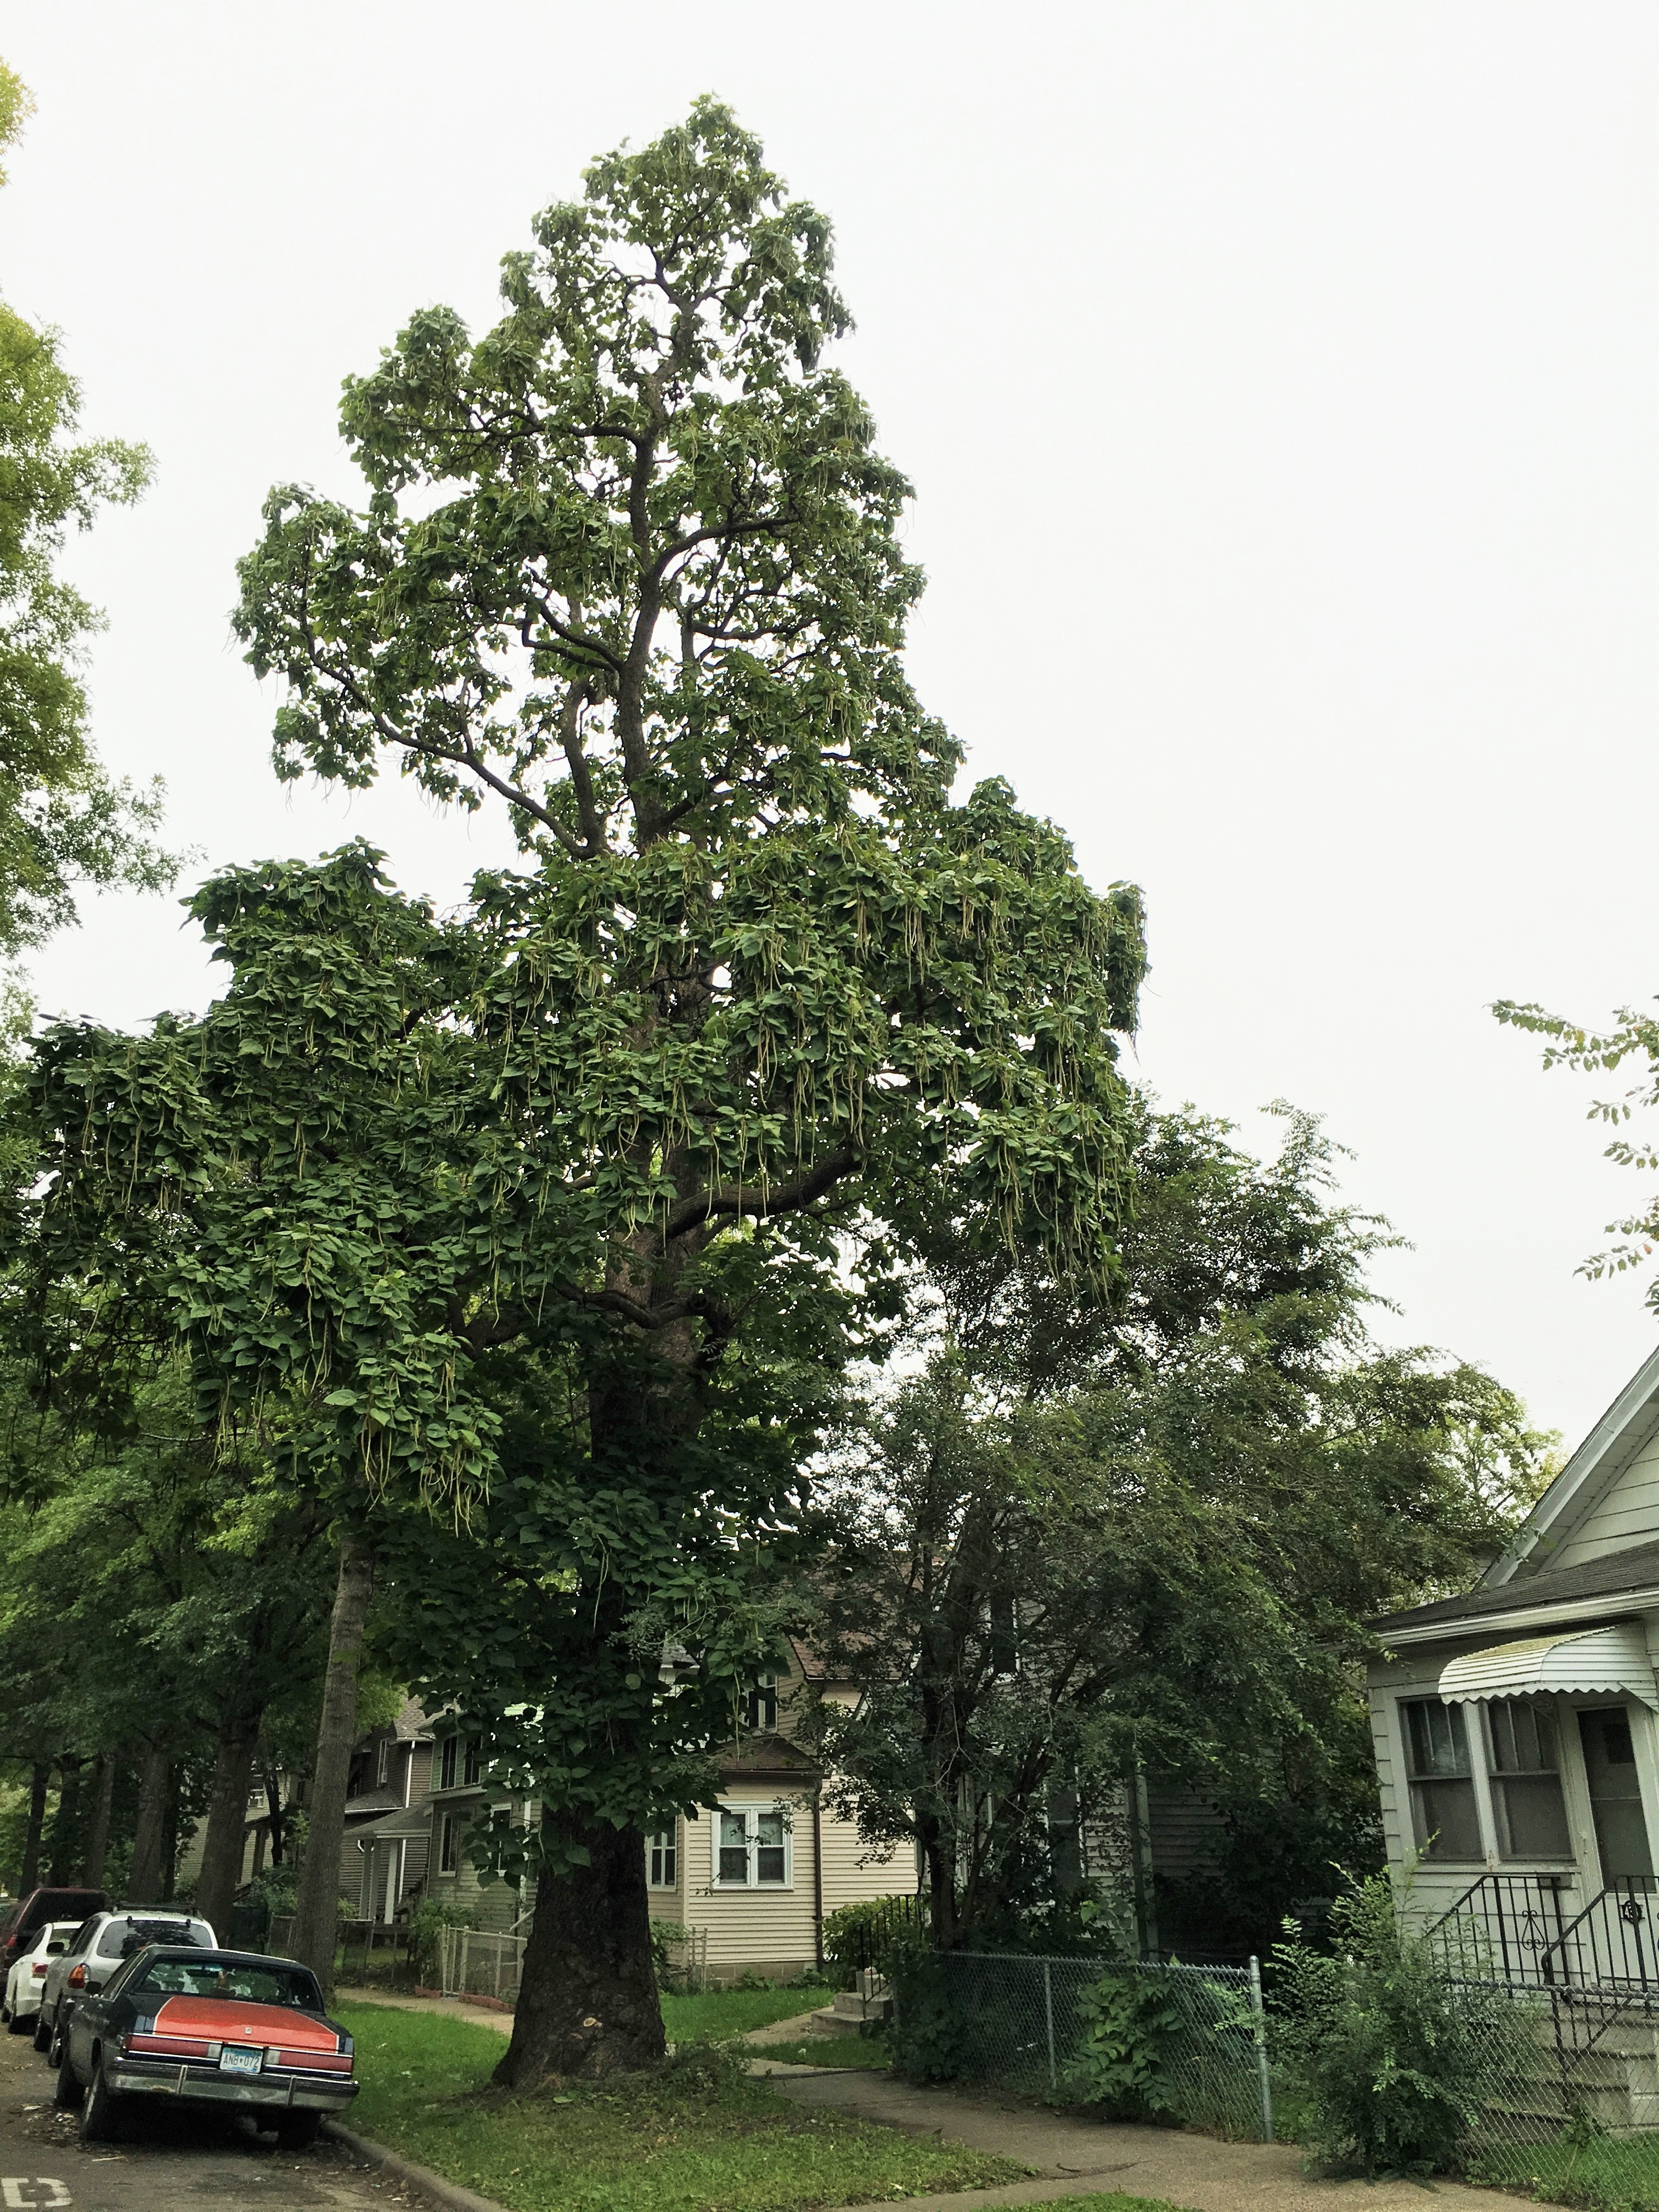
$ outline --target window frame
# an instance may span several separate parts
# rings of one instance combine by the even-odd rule
[[[465,1745],[461,1760],[461,1786],[469,1788],[480,1786],[483,1778],[484,1763],[483,1747],[478,1738],[469,1735],[465,1739]]]
[[[1471,1729],[1463,1705],[1443,1699],[1431,1689],[1402,1694],[1396,1702],[1407,1825],[1412,1847],[1421,1854],[1425,1866],[1485,1866],[1493,1847],[1489,1833],[1490,1815],[1482,1804],[1485,1774],[1485,1726]],[[1451,1718],[1450,1734],[1462,1737],[1462,1770],[1438,1773],[1417,1771],[1413,1746],[1412,1713],[1414,1708],[1438,1709]],[[1429,1840],[1443,1834],[1443,1825],[1431,1829],[1420,1807],[1419,1788],[1465,1786],[1474,1832],[1474,1850],[1456,1852]]]
[[[438,1871],[441,1875],[455,1875],[459,1874],[459,1815],[447,1812],[441,1818],[439,1841],[439,1863]]]
[[[793,1887],[793,1825],[788,1808],[780,1802],[732,1803],[722,1802],[714,1809],[714,1817],[711,1822],[711,1889],[716,1892],[751,1893],[761,1891],[774,1893],[790,1891]],[[724,1821],[728,1818],[742,1818],[744,1823],[746,1870],[743,1881],[722,1876],[720,1866]],[[783,1872],[781,1881],[760,1880],[758,1870],[760,1850],[779,1848],[773,1844],[761,1844],[758,1837],[758,1821],[765,1817],[777,1817],[781,1820]]]
[[[1540,1711],[1538,1700],[1524,1698],[1482,1699],[1478,1738],[1492,1804],[1494,1846],[1498,1858],[1506,1865],[1534,1863],[1549,1866],[1572,1864],[1575,1859],[1567,1790],[1562,1717],[1552,1701]],[[1556,1850],[1522,1850],[1507,1847],[1512,1841],[1513,1819],[1508,1791],[1512,1784],[1525,1790],[1547,1779],[1553,1780],[1560,1818],[1562,1844]],[[1527,1716],[1541,1749],[1547,1735],[1556,1761],[1553,1766],[1499,1765],[1498,1712],[1513,1707]],[[1509,1718],[1510,1732],[1515,1735],[1514,1719]]]
[[[388,1783],[392,1743],[390,1739],[381,1739],[377,1747],[376,1775],[376,1787],[385,1787]]]
[[[678,1890],[679,1886],[678,1873],[679,1843],[677,1825],[651,1832],[647,1839],[647,1887],[657,1891]]]
[[[777,1725],[778,1681],[775,1671],[758,1675],[750,1688],[744,1693],[743,1707],[744,1726],[752,1733],[775,1733]]]
[[[459,1770],[459,1755],[460,1733],[457,1731],[445,1736],[441,1741],[439,1757],[439,1789],[447,1790],[457,1786],[457,1775]]]

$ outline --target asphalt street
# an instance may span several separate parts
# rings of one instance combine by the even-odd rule
[[[26,2038],[0,2033],[0,2212],[288,2212],[288,2208],[341,2208],[341,2212],[394,2212],[394,2208],[424,2203],[326,2142],[305,2153],[281,2152],[233,2119],[149,2108],[138,2112],[125,2142],[81,2147],[74,2114],[58,2113],[52,2104],[55,2073]]]

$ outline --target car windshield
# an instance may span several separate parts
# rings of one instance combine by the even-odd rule
[[[182,1945],[198,1943],[199,1939],[191,1924],[183,1921],[131,1919],[125,1918],[107,1923],[98,1939],[97,1952],[101,1957],[122,1957],[147,1944]]]
[[[210,1955],[199,1960],[169,1956],[154,1959],[143,1969],[142,1978],[131,1986],[130,1994],[220,1998],[321,2012],[320,1991],[315,1979],[305,1968],[278,1964],[216,1959]]]

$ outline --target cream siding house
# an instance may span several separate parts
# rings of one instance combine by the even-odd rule
[[[1406,1611],[1376,1625],[1390,1656],[1372,1668],[1369,1690],[1389,1863],[1402,1875],[1415,1858],[1407,1910],[1419,1923],[1474,1929],[1509,1978],[1582,1982],[1654,1972],[1654,1843],[1659,1826],[1659,1352],[1644,1364],[1540,1501],[1510,1550],[1468,1595]]]
[[[824,1808],[820,1771],[791,1739],[791,1724],[812,1698],[853,1699],[851,1686],[829,1680],[809,1650],[792,1642],[785,1662],[750,1696],[744,1735],[721,1756],[720,1802],[647,1839],[645,1852],[652,1917],[692,1929],[712,1978],[729,1981],[746,1972],[782,1979],[820,1961],[822,1919],[844,1905],[915,1890],[915,1863],[908,1855],[874,1856],[861,1842],[852,1823],[836,1818]],[[465,1856],[467,1823],[485,1803],[504,1802],[486,1784],[480,1757],[457,1726],[447,1734],[441,1720],[433,1774],[432,1828],[424,1894],[471,1910],[479,1926],[509,1930],[529,1905],[510,1884],[481,1884]],[[532,1808],[514,1806],[515,1818],[532,1818]]]

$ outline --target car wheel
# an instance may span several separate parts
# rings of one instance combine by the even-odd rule
[[[94,2060],[93,2074],[81,2108],[79,2135],[82,2142],[99,2143],[118,2141],[125,2118],[126,2098],[109,2087],[101,2059]]]
[[[82,2104],[82,2087],[74,2074],[66,2043],[60,2056],[53,2095],[54,2104],[61,2109],[72,2110]]]
[[[36,2024],[34,2018],[7,2008],[3,2016],[9,2033],[14,2035],[21,2035],[33,2033]]]
[[[52,2025],[43,2008],[37,2013],[34,2025],[33,2048],[37,2051],[47,2054],[51,2051],[52,2040]]]
[[[306,2149],[312,2146],[317,2139],[322,2115],[315,2111],[300,2110],[285,2112],[275,2121],[274,2125],[278,2147],[284,2151]]]

